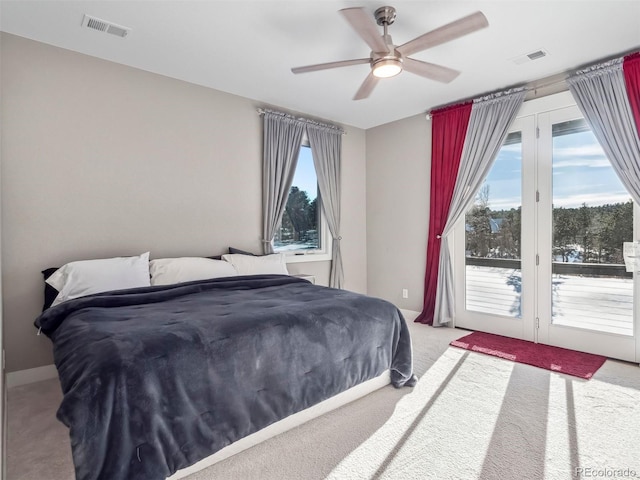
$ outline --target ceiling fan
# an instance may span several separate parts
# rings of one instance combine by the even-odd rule
[[[395,8],[383,5],[374,12],[375,22],[364,8],[360,7],[342,9],[340,12],[359,35],[372,50],[368,58],[339,61],[292,68],[292,73],[297,74],[367,63],[371,65],[371,71],[364,81],[355,95],[354,100],[364,99],[369,96],[380,79],[395,76],[404,70],[435,81],[449,83],[459,75],[459,71],[446,67],[410,58],[410,55],[458,38],[488,26],[487,18],[479,11],[435,29],[399,46],[394,45],[388,31],[388,26],[394,23],[396,16]],[[379,33],[376,23],[383,27],[383,35]]]

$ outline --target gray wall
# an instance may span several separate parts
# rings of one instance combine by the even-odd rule
[[[367,254],[368,294],[386,299],[405,309],[418,311],[422,310],[429,208],[431,141],[431,125],[424,115],[418,115],[366,130],[367,169]],[[408,288],[409,298],[403,300],[401,291]]]
[[[258,252],[261,229],[261,121],[256,111],[257,102],[2,33],[2,107],[2,277],[5,343],[8,372],[52,364],[50,340],[37,335],[32,323],[42,307],[42,269],[79,259],[138,254],[150,249],[152,258],[185,255],[210,255],[223,253],[229,245]],[[346,288],[365,293],[367,288],[366,225],[366,186],[365,131],[349,127],[343,139],[342,237]],[[319,283],[328,283],[329,262],[290,264],[290,272],[315,274]]]

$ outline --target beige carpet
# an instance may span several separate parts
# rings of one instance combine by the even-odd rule
[[[608,360],[591,381],[586,381],[492,357],[448,347],[449,341],[469,333],[461,330],[437,329],[411,323],[416,369],[421,378],[416,388],[397,390],[390,386],[190,476],[189,480],[380,479],[495,480],[527,479],[634,478],[625,469],[640,477],[640,370],[637,365]],[[67,431],[54,417],[61,396],[57,379],[11,389],[9,395],[8,480],[65,480],[73,478]]]

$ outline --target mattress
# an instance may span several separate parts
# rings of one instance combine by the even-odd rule
[[[396,387],[414,384],[410,336],[401,312],[389,302],[359,294],[315,285],[298,278],[282,275],[260,275],[225,278],[104,293],[65,302],[44,312],[34,323],[53,341],[55,361],[64,395],[56,416],[69,428],[77,479],[163,479],[264,428],[389,371],[389,381]]]

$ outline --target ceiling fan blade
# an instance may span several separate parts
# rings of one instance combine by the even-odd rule
[[[372,73],[369,73],[360,87],[353,98],[353,100],[359,100],[367,98],[371,93],[377,84],[380,78],[374,76]]]
[[[340,10],[340,12],[358,34],[374,52],[388,52],[389,50],[379,31],[376,23],[370,13],[361,7],[357,7],[353,8],[348,8]]]
[[[328,69],[343,67],[361,64],[370,63],[370,58],[360,58],[362,59],[357,59],[324,63],[320,64],[311,65],[292,68],[291,71],[295,74],[305,73],[310,72]]]
[[[438,65],[405,57],[403,60],[403,69],[411,73],[433,80],[445,83],[448,83],[455,79],[460,73],[459,71]]]
[[[400,46],[396,50],[406,57],[415,53],[455,39],[486,27],[489,25],[487,20],[483,13],[478,11],[472,14],[452,22],[420,36]]]

